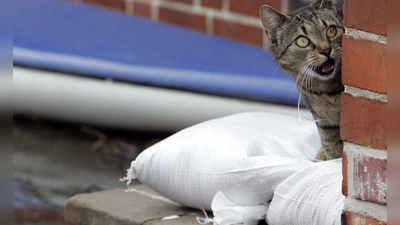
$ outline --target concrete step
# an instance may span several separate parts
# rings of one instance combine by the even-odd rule
[[[109,190],[85,194],[80,194],[70,198],[67,202],[64,212],[64,217],[66,222],[76,225],[184,225],[199,224],[196,219],[196,216],[205,217],[202,211],[181,206],[159,195],[144,185],[136,185],[128,192],[122,189]],[[213,217],[210,213],[209,218]]]

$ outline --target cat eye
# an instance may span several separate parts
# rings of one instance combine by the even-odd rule
[[[336,36],[337,34],[337,28],[334,26],[330,26],[327,31],[326,34],[328,38],[332,38]]]
[[[299,37],[295,40],[296,45],[302,48],[304,48],[308,46],[310,44],[310,40],[307,37],[301,36]]]

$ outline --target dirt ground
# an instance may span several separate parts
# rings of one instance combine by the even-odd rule
[[[119,178],[123,177],[132,160],[143,150],[170,135],[171,134],[157,134],[126,131],[117,131],[91,127],[78,124],[68,124],[35,118],[15,117],[13,127],[13,142],[14,146],[13,157],[13,208],[15,225],[63,225],[63,208],[68,198],[79,193],[84,193],[106,189],[124,188],[125,184],[120,182]]]

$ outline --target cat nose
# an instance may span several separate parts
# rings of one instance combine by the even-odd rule
[[[321,51],[320,50],[320,54],[324,55],[328,57],[329,57],[330,54],[332,49],[330,48],[326,48],[328,49],[325,49]]]

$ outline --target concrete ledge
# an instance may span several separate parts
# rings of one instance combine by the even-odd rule
[[[68,200],[64,212],[64,218],[66,222],[76,225],[173,225],[183,225],[198,224],[196,220],[196,216],[204,217],[204,214],[199,210],[183,207],[156,194],[147,187],[142,184],[137,187],[135,186],[134,192],[127,192],[121,189],[110,190],[86,194],[76,195]]]

